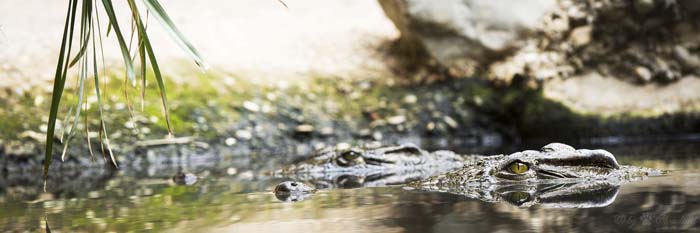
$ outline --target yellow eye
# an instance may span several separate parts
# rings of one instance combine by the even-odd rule
[[[520,162],[513,162],[508,166],[508,170],[513,173],[517,174],[521,174],[527,172],[528,170],[529,169],[527,164]]]

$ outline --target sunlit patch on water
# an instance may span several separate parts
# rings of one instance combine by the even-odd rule
[[[485,202],[453,194],[405,189],[401,186],[345,189],[332,189],[320,190],[302,201],[294,202],[282,202],[271,192],[280,179],[245,176],[233,177],[226,173],[198,177],[197,182],[179,184],[168,178],[143,178],[119,173],[100,186],[86,193],[65,195],[58,193],[46,193],[30,198],[16,194],[35,187],[24,187],[15,184],[2,187],[0,194],[0,231],[42,231],[48,226],[54,231],[73,232],[77,231],[94,232],[144,230],[182,232],[462,232],[466,230],[480,232],[569,232],[573,231],[598,232],[662,231],[673,232],[700,232],[700,151],[697,146],[685,145],[661,144],[606,148],[616,155],[621,163],[673,170],[669,175],[649,178],[621,186],[610,200],[597,198],[594,202],[606,204],[587,208],[570,208],[566,205],[550,206],[541,204],[524,207],[508,202]],[[529,198],[524,193],[513,193],[509,197],[517,202]]]

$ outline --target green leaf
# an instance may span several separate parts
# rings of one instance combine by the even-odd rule
[[[121,31],[119,27],[115,12],[112,4],[111,0],[102,0],[105,10],[109,18],[109,22],[115,33],[117,37],[127,71],[127,75],[128,79],[132,82],[132,86],[136,86],[135,74],[133,66],[133,61],[131,60],[127,46]]]
[[[136,22],[140,35],[142,35],[142,40],[143,46],[146,51],[153,70],[158,85],[165,114],[166,122],[169,134],[171,135],[173,134],[170,117],[168,104],[165,87],[162,75],[148,36],[142,23],[143,22],[138,15]]]
[[[104,55],[104,50],[102,41],[102,37],[100,36],[98,36],[102,34],[101,28],[101,24],[98,11],[95,11],[95,16],[96,24],[98,32],[97,36],[93,35],[95,38],[99,39],[100,50],[101,60],[103,68],[103,72],[104,70],[104,66],[105,62]],[[108,26],[108,31],[111,27],[112,26]],[[94,0],[95,5],[97,1],[98,0]],[[109,32],[107,32],[107,37],[109,33]]]
[[[145,48],[143,40],[143,36],[147,33],[145,30],[146,26],[142,20],[141,22],[140,14],[134,0],[128,0],[128,4],[131,10],[132,14],[132,18],[135,26],[138,27],[143,26],[144,30],[137,29],[138,34],[138,49],[136,54],[138,55],[141,66],[140,65],[141,88],[141,96],[140,94],[141,99],[140,103],[142,113],[144,110],[145,101],[146,79],[146,66],[147,68],[146,59],[146,55]]]
[[[103,149],[105,144],[108,150],[107,150],[114,166],[118,168],[118,164],[116,159],[112,151],[108,136],[107,130],[104,121],[105,123],[103,112],[103,107],[100,88],[99,87],[100,83],[99,78],[99,74],[97,66],[97,58],[96,53],[97,53],[95,40],[93,40],[93,73],[95,84],[95,92],[97,99],[97,103],[100,121],[100,144]],[[98,31],[100,31],[99,24],[99,16],[96,17],[98,24]],[[103,131],[105,140],[102,140]],[[100,46],[102,51],[102,45],[100,39]],[[104,65],[104,57],[102,57],[103,63]],[[103,150],[103,155],[105,154],[104,149]]]
[[[70,62],[69,67],[73,67],[85,53],[89,44],[88,42],[90,38],[90,29],[92,28],[89,22],[91,22],[92,12],[92,1],[87,0],[83,2],[83,6],[81,18],[81,33],[84,33],[87,29],[87,34],[83,39],[80,43],[81,47],[78,53],[74,59]]]
[[[163,26],[164,28],[182,49],[186,51],[195,62],[198,66],[204,70],[208,70],[208,65],[203,59],[199,53],[194,47],[184,36],[174,24],[171,19],[163,8],[157,0],[143,0],[143,1],[148,9],[154,16]]]
[[[73,123],[67,138],[64,144],[61,160],[65,161],[67,149],[71,141],[75,134],[75,129],[77,128],[80,117],[81,111],[80,107],[83,102],[85,81],[87,77],[88,68],[87,59],[82,59],[79,75],[79,89],[75,91],[78,97],[76,102],[75,115],[73,121]],[[88,46],[90,38],[90,33],[92,13],[91,1],[83,1],[83,7],[81,15],[81,26],[80,39],[81,37],[80,45],[81,49],[75,60],[77,62],[82,56]]]
[[[81,70],[79,73],[79,88],[77,91],[78,98],[76,102],[76,109],[75,114],[72,125],[67,138],[64,143],[63,151],[61,156],[61,160],[64,161],[68,146],[70,143],[75,133],[74,131],[77,127],[80,117],[81,109],[80,111],[80,106],[83,102],[85,81],[87,73],[87,62],[83,58],[84,62],[81,66]]]
[[[77,5],[77,0],[69,0],[69,4],[65,22],[63,35],[54,80],[54,85],[52,95],[49,119],[47,126],[47,135],[46,144],[43,173],[44,191],[46,191],[46,182],[48,178],[48,173],[52,160],[53,139],[58,110],[65,83],[66,69],[64,69],[64,58],[69,57],[72,44],[72,39],[74,22]],[[68,43],[68,47],[66,50],[66,43]]]
[[[283,1],[282,0],[278,0],[278,2],[282,4],[285,8],[288,8],[287,4]]]

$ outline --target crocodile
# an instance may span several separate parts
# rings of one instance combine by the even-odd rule
[[[648,177],[661,175],[666,172],[649,168],[621,165],[609,151],[600,150],[575,149],[569,145],[558,143],[551,143],[538,150],[527,150],[506,155],[480,156],[470,156],[461,168],[408,183],[405,189],[426,191],[445,192],[473,199],[489,202],[503,202],[520,207],[528,207],[536,205],[554,208],[586,208],[607,206],[614,201],[620,185]],[[282,190],[289,183],[277,186]],[[308,185],[297,181],[296,185]],[[315,190],[312,186],[302,188]]]
[[[465,161],[461,156],[453,152],[443,150],[431,152],[423,150],[412,144],[404,144],[396,146],[382,146],[339,149],[332,147],[328,147],[320,150],[308,158],[273,172],[273,176],[290,178],[300,181],[312,183],[318,188],[346,188],[371,187],[403,184],[413,181],[422,179],[462,167]]]

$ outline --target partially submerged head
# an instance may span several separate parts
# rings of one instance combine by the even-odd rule
[[[278,200],[286,202],[293,202],[302,201],[308,198],[313,195],[316,190],[315,188],[307,184],[301,182],[293,181],[286,181],[281,183],[276,186],[273,192]]]
[[[568,145],[557,143],[552,143],[544,147],[539,151],[524,151],[502,156],[484,159],[481,168],[481,175],[485,177],[491,177],[490,181],[497,182],[546,182],[547,180],[583,178],[588,179],[604,178],[612,174],[619,170],[620,166],[613,155],[607,151],[603,150],[576,150]]]
[[[619,165],[614,156],[606,150],[589,150],[581,149],[577,150],[570,146],[559,143],[553,143],[545,146],[539,151],[528,150],[507,155],[500,155],[484,157],[466,165],[462,169],[429,178],[424,181],[416,183],[418,187],[424,189],[451,192],[486,201],[504,201],[519,206],[529,206],[533,204],[550,203],[551,206],[568,206],[591,207],[609,204],[609,200],[614,200],[619,185],[626,182],[643,178],[647,176],[662,174],[658,170],[647,168]]]
[[[429,153],[411,144],[403,144],[405,145],[368,148],[357,148],[339,149],[334,147],[330,147],[319,150],[309,158],[285,167],[275,172],[275,174],[323,173],[344,172],[355,172],[365,170],[380,170],[407,167],[413,167],[427,165],[445,165],[456,164],[455,166],[461,165],[461,157],[451,152],[441,151],[433,153]]]
[[[453,183],[463,185],[485,183],[545,183],[550,181],[559,182],[566,180],[587,179],[603,179],[626,176],[645,176],[654,169],[633,169],[629,167],[622,168],[610,152],[603,150],[591,150],[581,149],[577,150],[567,145],[559,143],[553,143],[545,146],[540,151],[528,150],[507,155],[486,156],[467,164],[462,169],[436,177],[429,182],[436,182]]]

